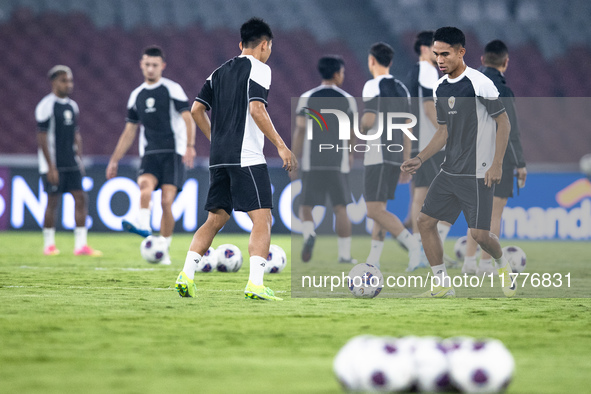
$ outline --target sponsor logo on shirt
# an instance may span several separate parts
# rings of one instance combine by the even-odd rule
[[[155,103],[155,99],[152,97],[148,97],[145,102],[146,106],[145,112],[148,113],[156,112],[156,108],[154,107]]]
[[[69,126],[73,124],[73,115],[72,111],[68,110],[65,110],[63,114],[64,118],[64,125],[65,125]]]

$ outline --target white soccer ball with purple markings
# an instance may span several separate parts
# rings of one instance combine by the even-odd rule
[[[202,257],[197,266],[197,271],[206,273],[214,271],[217,267],[218,261],[217,251],[213,247],[209,247],[209,248]]]
[[[446,354],[446,350],[438,338],[427,337],[425,338],[418,338],[415,342],[413,352],[416,380],[416,386],[420,392],[430,392],[451,391],[451,386],[449,366]]]
[[[414,367],[411,361],[411,354],[402,347],[398,346],[396,339],[392,338],[385,338],[365,335],[353,338],[341,349],[335,358],[333,368],[338,380],[347,391],[364,391],[383,392],[406,391],[411,388],[414,380]]]
[[[514,372],[515,364],[513,357],[501,341],[495,340],[474,340],[470,346],[460,346],[459,348],[448,353],[451,380],[454,386],[462,392],[469,393],[497,393],[505,390],[510,383]]]
[[[508,261],[512,268],[513,272],[518,273],[524,272],[526,267],[527,259],[525,252],[521,248],[517,246],[508,246],[503,248],[503,252]]]
[[[458,239],[454,246],[454,252],[455,256],[458,261],[463,262],[465,258],[466,253],[467,241],[467,236],[463,236],[459,238]],[[476,256],[478,257],[481,253],[481,249],[479,245],[477,245],[477,249]]]
[[[140,248],[141,256],[148,262],[152,264],[157,264],[161,262],[166,256],[168,252],[168,244],[165,238],[161,236],[152,236],[152,235],[145,238],[142,242]]]
[[[383,276],[379,269],[374,265],[365,263],[361,263],[354,266],[348,274],[348,288],[355,297],[362,298],[375,298],[382,290],[384,281]]]
[[[241,268],[243,260],[241,251],[237,246],[230,244],[223,244],[218,247],[216,251],[218,259],[217,270],[221,272],[237,272]]]
[[[584,155],[580,160],[580,169],[582,173],[588,176],[591,176],[591,153]]]
[[[277,245],[272,244],[269,249],[269,253],[267,258],[267,262],[265,268],[265,273],[278,273],[282,272],[286,265],[287,259],[285,251],[281,247]]]

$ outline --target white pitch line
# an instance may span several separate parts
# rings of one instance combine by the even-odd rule
[[[141,287],[143,288],[135,287],[108,287],[74,286],[56,285],[52,285],[38,286],[35,285],[31,286],[0,286],[0,290],[2,288],[44,288],[49,287],[71,289],[84,289],[107,290],[156,290],[160,291],[175,290],[171,287],[165,288],[149,288]],[[241,292],[241,290],[223,289],[199,289],[198,287],[197,291],[218,292]],[[277,293],[287,293],[287,291],[274,291]]]

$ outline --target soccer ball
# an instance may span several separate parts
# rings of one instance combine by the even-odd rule
[[[450,374],[453,385],[462,392],[477,393],[495,393],[505,390],[511,381],[515,365],[514,360],[511,354],[501,342],[497,340],[475,340],[471,346],[462,346],[448,354],[448,358],[450,367]]]
[[[279,273],[285,268],[286,264],[286,253],[282,248],[277,245],[272,244],[269,249],[269,253],[267,258],[267,262],[265,268],[265,273]]]
[[[419,391],[424,392],[450,391],[451,387],[448,362],[445,349],[440,342],[438,338],[427,338],[419,338],[415,341],[413,355],[416,379],[416,385]]]
[[[580,160],[580,169],[582,173],[588,176],[591,176],[591,153],[584,155]]]
[[[218,247],[216,251],[218,257],[217,270],[221,272],[237,272],[241,268],[243,260],[242,255],[240,250],[237,246],[230,244],[223,244]]]
[[[382,290],[384,281],[383,276],[379,269],[373,265],[365,263],[361,263],[354,266],[348,274],[348,285],[349,289],[354,296],[360,298],[375,298]]]
[[[378,391],[382,392],[405,391],[411,388],[414,378],[414,368],[413,363],[409,362],[411,357],[410,353],[402,347],[398,346],[396,338],[377,337],[365,335],[352,338],[339,352],[335,358],[333,365],[334,373],[341,384],[346,390],[359,391]]]
[[[456,257],[458,261],[463,262],[465,258],[466,253],[467,241],[467,236],[461,236],[456,242],[454,246],[454,252]],[[477,250],[476,255],[477,257],[481,254],[481,249],[479,245],[477,245]]]
[[[147,236],[142,242],[140,248],[141,256],[148,262],[154,264],[158,264],[164,259],[168,252],[168,244],[165,238],[161,236]]]
[[[525,252],[520,248],[516,246],[508,246],[503,248],[503,252],[512,268],[513,272],[518,273],[524,272],[526,265],[526,261],[527,261]]]
[[[202,272],[210,272],[214,270],[217,266],[218,262],[218,257],[216,249],[209,247],[209,248],[202,257],[197,266],[197,271]]]
[[[377,340],[378,337],[370,335],[360,335],[349,340],[338,352],[333,362],[333,370],[338,381],[345,390],[360,390],[361,385],[359,371],[357,365],[363,363],[367,346],[370,341]]]

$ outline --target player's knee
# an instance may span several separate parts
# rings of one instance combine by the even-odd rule
[[[369,218],[374,220],[379,217],[382,212],[381,208],[372,204],[368,204],[367,207],[367,215]]]
[[[470,233],[473,239],[479,244],[480,244],[487,241],[486,240],[490,237],[487,231],[480,230],[474,229],[470,229]]]
[[[164,195],[163,194],[161,201],[161,205],[163,209],[167,209],[167,210],[172,208],[172,205],[174,201],[174,199],[172,196]]]
[[[437,224],[437,221],[424,215],[421,212],[417,218],[417,225],[420,231],[430,230],[428,229],[436,228]]]

